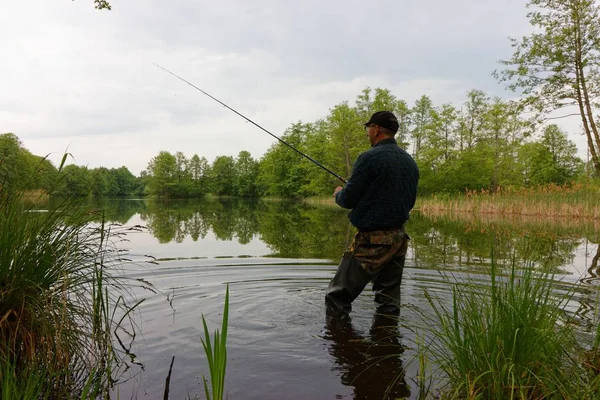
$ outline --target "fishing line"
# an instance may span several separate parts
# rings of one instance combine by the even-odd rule
[[[182,81],[191,86],[202,93],[225,107],[231,111],[238,115],[273,137],[296,152],[309,160],[329,173],[345,184],[346,180],[339,175],[335,173],[315,160],[309,156],[303,153],[288,143],[253,121],[242,114],[221,101],[211,95],[188,81],[172,72],[159,65],[154,63],[155,66],[161,69]]]

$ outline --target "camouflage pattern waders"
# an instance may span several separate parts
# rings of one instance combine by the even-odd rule
[[[369,232],[358,232],[355,236],[350,248],[344,253],[334,277],[329,284],[326,296],[326,302],[328,313],[349,313],[352,308],[351,304],[363,290],[369,281],[373,281],[373,289],[378,312],[388,314],[398,314],[400,303],[400,287],[409,237],[403,228],[392,230],[381,230]]]

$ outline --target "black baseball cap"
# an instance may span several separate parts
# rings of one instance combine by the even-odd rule
[[[374,124],[390,130],[395,132],[399,129],[399,125],[398,120],[392,112],[388,111],[380,111],[373,114],[370,118],[364,125],[367,126],[370,124]]]

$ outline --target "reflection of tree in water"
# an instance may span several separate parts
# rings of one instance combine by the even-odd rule
[[[349,232],[348,228],[349,224],[343,209],[319,206],[313,206],[295,203],[283,202],[269,203],[265,211],[259,214],[260,234],[262,239],[273,251],[275,256],[298,258],[317,258],[336,259],[340,257],[344,250]]]
[[[246,244],[258,236],[272,251],[273,256],[296,258],[322,258],[338,260],[354,233],[347,220],[347,211],[337,207],[313,206],[295,202],[270,201],[239,199],[196,200],[163,202],[156,200],[148,200],[144,209],[139,211],[150,231],[162,243],[173,241],[180,242],[188,237],[195,241],[202,239],[211,231],[218,240],[236,240],[241,244]],[[493,248],[495,261],[500,265],[510,265],[513,258],[518,262],[527,260],[545,267],[547,272],[562,273],[561,266],[572,262],[575,250],[581,243],[581,238],[587,230],[571,226],[563,229],[560,223],[552,225],[544,224],[519,223],[506,219],[493,220],[489,221],[475,218],[442,218],[430,219],[418,213],[413,213],[406,229],[411,237],[412,262],[420,268],[451,269],[458,268],[488,270]]]
[[[146,207],[146,202],[141,199],[121,199],[99,198],[89,198],[81,201],[85,201],[84,206],[96,211],[98,217],[94,220],[101,223],[103,219],[105,222],[114,223],[127,224],[134,215],[142,212]],[[51,207],[60,204],[63,200],[57,198],[50,200],[48,206]]]
[[[205,237],[210,230],[217,239],[225,241],[237,240],[241,244],[248,244],[256,235],[272,249],[274,256],[298,258],[328,258],[335,259],[342,254],[349,234],[346,212],[337,208],[305,205],[301,203],[239,199],[222,199],[214,200],[206,200],[174,201],[164,202],[156,200],[149,200],[146,209],[141,213],[141,217],[152,234],[162,243],[174,241],[180,242],[189,236],[195,241]]]
[[[146,224],[150,232],[162,243],[167,243],[173,241],[179,243],[189,236],[195,241],[206,236],[210,230],[214,231],[216,236],[221,239],[228,237],[229,233],[223,231],[223,227],[227,227],[229,220],[225,214],[221,203],[217,201],[197,200],[173,200],[169,201],[159,200],[148,200],[146,211],[140,214],[141,218]],[[212,226],[211,221],[218,221],[222,219],[222,223]]]
[[[464,267],[468,269],[489,268],[493,251],[495,262],[499,265],[510,266],[513,259],[518,262],[527,261],[536,263],[545,268],[546,272],[565,273],[560,267],[573,261],[575,249],[581,244],[581,230],[576,235],[574,230],[561,230],[560,225],[550,228],[546,225],[524,224],[515,224],[506,220],[486,221],[474,218],[439,218],[431,219],[415,212],[406,228],[413,239],[411,243],[415,263],[421,267],[430,266],[437,269]]]
[[[406,384],[401,357],[403,350],[396,318],[375,314],[369,333],[369,337],[363,337],[355,331],[349,317],[343,318],[327,317],[325,329],[325,339],[330,341],[329,352],[333,358],[334,366],[332,370],[339,371],[342,384],[354,388],[354,399],[359,400],[375,399],[379,400],[388,399],[409,398],[410,391]]]

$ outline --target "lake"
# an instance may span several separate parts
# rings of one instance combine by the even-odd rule
[[[134,291],[138,298],[145,298],[136,315],[135,340],[121,332],[122,343],[136,356],[114,390],[121,399],[162,399],[171,360],[175,356],[170,385],[170,399],[205,398],[201,375],[209,375],[201,342],[203,314],[212,331],[220,327],[226,284],[230,286],[230,303],[226,391],[228,399],[382,399],[386,393],[392,398],[416,398],[418,366],[414,336],[425,329],[418,315],[431,310],[424,291],[443,301],[451,301],[453,283],[469,278],[485,283],[492,256],[499,265],[509,265],[511,259],[535,261],[556,274],[558,292],[577,287],[569,309],[575,314],[584,334],[590,330],[597,307],[600,226],[598,222],[578,220],[543,220],[501,217],[428,217],[414,211],[406,227],[411,239],[402,284],[402,311],[398,322],[376,315],[369,285],[355,303],[350,321],[328,320],[325,315],[324,297],[328,282],[334,275],[340,256],[352,239],[354,232],[347,219],[346,210],[328,206],[313,206],[295,202],[255,201],[237,199],[192,201],[120,200],[103,199],[93,205],[105,210],[108,220],[118,224],[113,229],[127,232],[126,240],[117,244],[132,261],[124,266],[126,276],[152,283],[154,292],[141,289]]]

